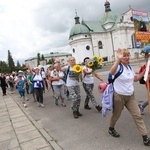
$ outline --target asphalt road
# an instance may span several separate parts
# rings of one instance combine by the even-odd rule
[[[65,101],[67,106],[65,108],[60,106],[55,105],[53,96],[51,91],[44,94],[44,100],[45,108],[41,108],[37,106],[33,99],[31,95],[26,95],[31,99],[27,103],[28,107],[26,109],[27,113],[29,113],[37,122],[41,124],[48,133],[57,143],[63,150],[147,150],[150,148],[143,145],[142,138],[138,131],[134,122],[126,108],[124,109],[120,118],[116,125],[116,130],[120,133],[121,137],[119,138],[114,138],[110,136],[108,132],[110,116],[112,115],[110,111],[105,118],[102,118],[102,114],[98,112],[92,104],[92,103],[89,104],[92,109],[90,110],[84,110],[84,105],[85,93],[81,84],[81,94],[82,102],[81,100],[80,112],[84,115],[78,119],[74,119],[71,108],[71,101]],[[147,92],[145,86],[141,85],[138,82],[134,84],[135,86],[135,95],[138,103],[144,101],[147,97]],[[148,108],[145,109],[145,114],[143,118],[148,129],[148,133],[150,136],[150,116],[148,116]],[[98,93],[97,87],[100,82],[95,78],[95,84],[94,91],[95,97],[98,103],[101,104],[100,101],[101,95],[102,94]],[[111,66],[104,66],[103,68],[98,70],[98,72],[106,82],[107,75],[106,75],[110,67]],[[16,99],[21,100],[17,92],[14,95]],[[136,63],[131,64],[137,68],[139,64]]]

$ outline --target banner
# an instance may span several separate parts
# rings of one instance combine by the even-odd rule
[[[150,26],[149,22],[148,13],[146,12],[134,10],[132,10],[132,14],[134,26],[135,32],[135,37],[136,41],[140,41],[144,43],[149,42],[150,42]]]

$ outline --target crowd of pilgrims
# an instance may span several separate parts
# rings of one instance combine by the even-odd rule
[[[24,71],[20,70],[17,72],[13,72],[10,74],[3,74],[3,72],[0,76],[1,85],[3,96],[5,96],[7,90],[11,95],[17,89],[19,94],[22,99],[22,103],[23,107],[27,107],[26,101],[30,100],[27,96],[27,94],[32,94],[34,102],[36,102],[38,107],[40,107],[44,108],[45,106],[43,100],[43,94],[52,91],[55,101],[54,101],[56,105],[61,105],[62,107],[66,107],[65,100],[72,100],[72,106],[73,114],[74,118],[77,118],[83,115],[79,112],[80,100],[81,102],[80,89],[80,85],[79,81],[76,76],[78,75],[72,70],[73,65],[77,64],[76,63],[75,58],[71,57],[68,62],[68,64],[64,66],[65,65],[62,66],[59,61],[55,61],[55,63],[47,66],[47,68],[43,67],[38,67],[30,68],[29,64],[26,64],[26,70]],[[86,109],[90,110],[91,108],[88,104],[90,100],[93,104],[98,112],[100,112],[102,108],[96,101],[93,93],[94,83],[93,70],[89,68],[86,68],[86,64],[83,68],[84,69],[85,68],[85,72],[87,75],[83,84],[84,89],[87,95],[85,100],[84,107]],[[94,73],[95,76],[102,81],[102,80],[99,75],[95,72]],[[87,58],[84,59],[85,63],[88,58]],[[86,83],[88,80],[89,84]]]

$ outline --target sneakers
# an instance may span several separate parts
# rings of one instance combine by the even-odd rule
[[[58,105],[58,99],[55,99],[55,104]]]
[[[37,102],[37,106],[39,107],[43,107],[44,109],[45,105],[43,103]]]
[[[63,103],[61,103],[62,108],[63,107],[65,107],[67,106]]]
[[[42,103],[40,103],[40,106],[44,108],[46,106]]]
[[[110,128],[108,131],[111,136],[112,134],[112,136],[117,138],[120,137],[119,133],[116,133],[118,132],[114,129],[110,130]]]
[[[73,111],[73,115],[76,120],[78,117],[77,111]]]
[[[77,110],[77,114],[79,117],[83,115],[78,111],[80,110]]]
[[[100,112],[102,109],[102,107],[98,105],[97,107],[96,105],[96,109]]]
[[[23,104],[26,109],[27,105],[25,104]]]
[[[92,108],[88,106],[90,105],[85,105],[84,107],[85,109],[90,110]]]
[[[144,145],[146,146],[150,146],[150,138],[147,138],[147,139],[143,141]]]
[[[143,104],[140,104],[138,105],[141,115],[144,115],[144,109],[142,105]]]
[[[26,101],[29,101],[29,98],[27,97],[25,97]]]

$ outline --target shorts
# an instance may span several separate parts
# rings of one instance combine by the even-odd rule
[[[25,91],[19,91],[19,93],[21,97],[24,96],[25,96]]]

